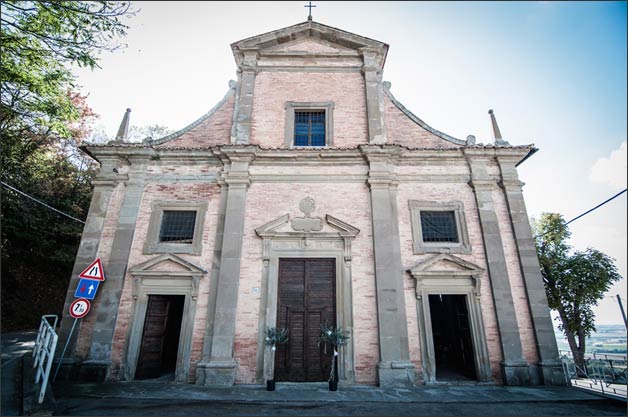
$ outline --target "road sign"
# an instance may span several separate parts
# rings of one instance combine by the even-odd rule
[[[84,278],[93,280],[104,281],[105,279],[104,273],[101,262],[100,258],[98,258],[88,266],[84,271],[79,274],[79,278]]]
[[[81,278],[76,289],[74,296],[77,298],[84,298],[89,300],[93,300],[96,294],[100,281],[89,279]]]
[[[81,298],[77,298],[79,299],[74,300],[71,305],[69,310],[72,317],[78,319],[85,317],[88,313],[90,309],[90,303],[87,299]]]

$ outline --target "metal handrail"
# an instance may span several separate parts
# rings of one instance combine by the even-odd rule
[[[39,405],[43,402],[49,378],[55,352],[58,340],[58,336],[55,331],[58,320],[58,316],[54,315],[44,315],[41,319],[39,330],[35,345],[33,351],[34,360],[33,368],[37,368],[35,379],[36,384],[41,380],[41,386],[38,401]],[[54,319],[53,324],[50,323],[50,319]]]
[[[574,363],[570,355],[565,355],[561,351],[562,362],[566,383],[569,385],[601,392],[603,396],[619,396],[625,400],[627,396],[626,387],[626,380],[628,377],[626,366],[626,356],[615,354],[589,354],[585,355],[585,365],[583,369]]]

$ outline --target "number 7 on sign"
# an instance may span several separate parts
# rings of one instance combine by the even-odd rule
[[[70,307],[70,314],[72,318],[79,319],[85,317],[88,313],[90,309],[90,302],[86,299],[81,298],[74,300]]]

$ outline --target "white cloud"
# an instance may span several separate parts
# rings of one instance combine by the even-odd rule
[[[604,183],[619,188],[626,188],[627,180],[627,142],[624,141],[619,148],[611,152],[610,157],[606,158],[599,158],[592,166],[590,174],[590,179],[595,182]]]

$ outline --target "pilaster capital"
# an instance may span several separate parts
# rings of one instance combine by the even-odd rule
[[[497,184],[507,192],[521,192],[522,188],[525,184],[525,183],[519,180],[503,180]]]
[[[468,182],[468,185],[476,191],[493,191],[498,185],[496,180],[472,180]]]

